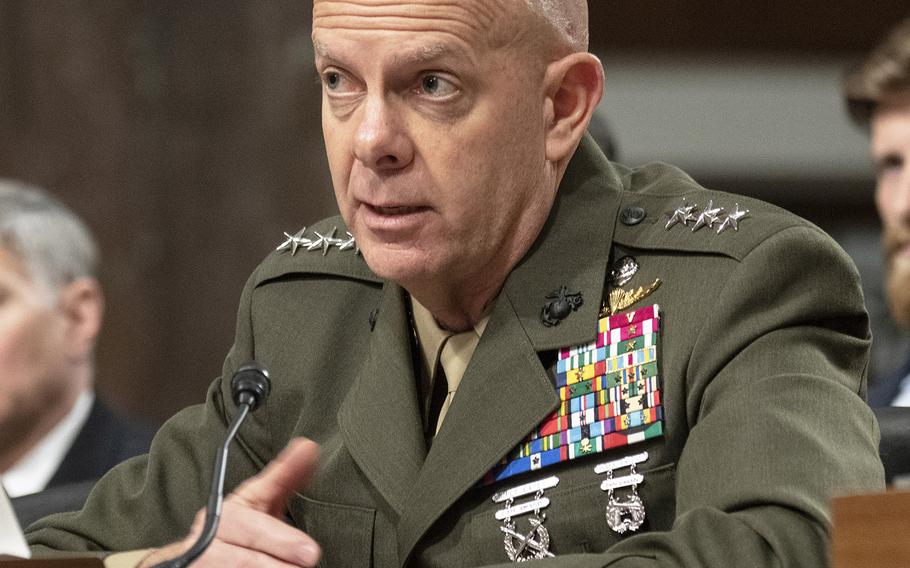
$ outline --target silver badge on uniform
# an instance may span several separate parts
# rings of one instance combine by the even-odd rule
[[[622,287],[630,281],[639,270],[639,264],[634,257],[627,255],[621,258],[614,263],[610,273],[612,287]]]
[[[644,482],[644,476],[636,471],[636,465],[648,459],[648,452],[642,452],[621,459],[603,463],[595,467],[595,473],[600,474],[607,473],[607,479],[602,482],[601,489],[608,492],[608,503],[606,509],[606,519],[609,526],[615,533],[622,534],[629,532],[633,532],[640,528],[644,522],[646,515],[644,505],[637,491],[637,486]],[[622,498],[616,498],[615,490],[629,488],[631,492]],[[621,476],[614,476],[614,471],[629,467],[629,474]]]
[[[509,559],[514,562],[521,562],[555,556],[549,551],[550,537],[545,525],[546,515],[540,511],[547,507],[551,501],[544,494],[545,490],[556,486],[560,482],[557,476],[552,476],[496,493],[491,499],[496,503],[504,503],[505,507],[495,512],[495,518],[503,524],[499,527],[504,536],[504,548]],[[529,519],[530,528],[527,532],[519,530],[513,518],[529,513],[533,513]],[[532,500],[516,503],[516,500],[533,494]]]

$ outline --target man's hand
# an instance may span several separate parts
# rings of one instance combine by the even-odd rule
[[[225,499],[221,521],[211,546],[194,562],[194,566],[212,566],[315,567],[321,553],[318,544],[305,533],[283,522],[287,502],[294,492],[307,484],[315,467],[318,456],[318,446],[313,442],[300,437],[291,441],[283,451],[257,475],[247,480]],[[191,547],[200,533],[204,523],[205,511],[201,510],[196,516],[190,534],[181,541],[157,550],[144,559],[140,566],[147,567],[178,556]]]

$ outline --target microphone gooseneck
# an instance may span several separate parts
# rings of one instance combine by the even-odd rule
[[[226,437],[216,453],[211,490],[206,510],[204,526],[200,535],[192,546],[181,555],[173,559],[157,564],[152,568],[184,568],[201,555],[212,542],[216,534],[222,511],[224,482],[229,446],[247,415],[257,409],[269,395],[271,386],[267,370],[255,361],[244,363],[234,374],[231,380],[232,399],[238,408],[238,413],[229,425]]]

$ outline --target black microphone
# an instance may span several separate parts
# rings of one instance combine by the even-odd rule
[[[191,548],[176,558],[157,564],[152,568],[184,568],[200,556],[211,543],[216,533],[222,510],[224,481],[229,445],[235,436],[241,424],[249,413],[256,410],[264,401],[270,393],[270,383],[268,371],[257,362],[251,361],[242,365],[233,375],[231,381],[232,398],[240,411],[228,427],[227,435],[222,446],[218,449],[215,460],[213,477],[203,530]]]

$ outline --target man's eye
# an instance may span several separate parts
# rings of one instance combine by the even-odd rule
[[[877,164],[877,169],[880,176],[891,172],[898,171],[903,167],[904,163],[903,159],[901,156],[893,154],[889,154],[880,159]]]
[[[336,93],[343,94],[352,90],[353,85],[351,79],[344,73],[340,71],[331,69],[323,72],[321,78],[321,79],[327,90]]]
[[[451,95],[458,91],[457,87],[452,83],[438,75],[430,74],[422,77],[420,81],[420,92],[435,97],[443,97]]]
[[[324,74],[323,79],[325,84],[328,89],[333,90],[337,89],[341,82],[341,77],[340,73],[336,72],[328,72]]]

